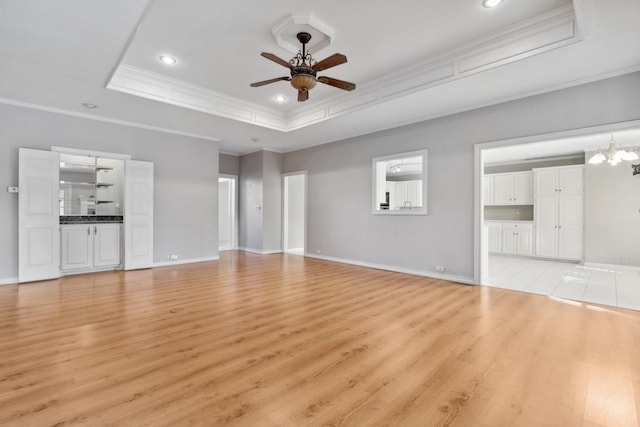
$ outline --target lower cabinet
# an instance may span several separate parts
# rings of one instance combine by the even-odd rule
[[[502,230],[502,253],[508,254],[525,255],[534,255],[533,244],[533,224],[525,224],[503,223]]]
[[[121,224],[74,224],[74,225],[61,225],[61,270],[65,271],[78,270],[90,270],[95,268],[116,267],[120,265],[121,243]]]
[[[488,228],[488,242],[489,252],[518,255],[532,256],[534,252],[533,240],[534,236],[533,224],[525,222],[492,222],[487,224]]]

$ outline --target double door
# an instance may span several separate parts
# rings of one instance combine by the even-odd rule
[[[96,268],[115,267],[120,266],[121,242],[121,224],[77,224],[75,225],[61,225],[61,270],[65,271],[78,270],[87,270]]]
[[[536,255],[542,257],[558,258],[573,260],[581,260],[583,256],[583,166],[572,166],[568,167],[534,169],[535,185],[535,205]]]

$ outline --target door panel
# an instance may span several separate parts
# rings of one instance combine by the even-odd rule
[[[116,224],[104,224],[95,226],[94,243],[94,267],[115,266],[120,264],[121,241],[120,236],[120,225]]]
[[[153,266],[153,179],[154,172],[153,163],[140,161],[126,160],[125,165],[124,248],[124,266],[125,270],[144,268],[149,268]]]
[[[59,213],[58,203],[59,181],[59,154],[55,152],[19,148],[19,193],[18,236],[19,240],[18,253],[18,268],[19,282],[51,279],[59,277],[60,257]]]
[[[61,246],[61,270],[88,269],[92,267],[93,247],[93,238],[91,230],[92,226],[86,224],[82,225],[65,225],[61,227],[61,235],[62,239]]]
[[[496,205],[507,205],[513,203],[512,198],[512,188],[513,178],[511,174],[507,175],[498,175],[494,177],[494,200]]]
[[[534,171],[534,190],[536,196],[543,196],[556,195],[558,187],[557,186],[557,170],[555,168],[548,170],[540,169]]]

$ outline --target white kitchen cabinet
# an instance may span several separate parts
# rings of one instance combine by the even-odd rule
[[[492,175],[483,175],[483,205],[494,205],[495,203],[494,187],[495,177]]]
[[[120,240],[120,224],[74,224],[61,226],[61,270],[65,271],[84,270],[89,271],[95,268],[116,267],[120,264],[121,245]]]
[[[485,205],[529,205],[533,204],[533,172],[529,171],[485,175],[484,188],[484,201]]]
[[[533,255],[533,224],[527,223],[509,223],[507,222],[502,224],[502,253],[518,255]]]
[[[581,260],[583,256],[583,165],[548,168],[534,169],[535,195],[535,256],[573,260]]]
[[[97,225],[94,225],[94,236],[93,267],[99,267],[116,266],[120,264],[121,244],[121,235],[120,237],[121,227],[119,224],[101,224]]]
[[[422,205],[422,182],[417,180],[413,180],[411,181],[387,181],[386,189],[390,194],[390,204],[392,208],[397,209],[421,207]]]
[[[502,223],[488,223],[488,248],[489,252],[496,253],[500,253],[502,250]]]

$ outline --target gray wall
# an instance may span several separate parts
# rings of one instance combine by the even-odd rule
[[[150,161],[154,162],[155,173],[154,192],[154,261],[166,261],[167,254],[178,254],[181,259],[192,259],[217,256],[217,197],[218,147],[217,143],[102,122],[0,104],[0,215],[2,219],[0,226],[0,279],[17,278],[18,214],[18,196],[6,192],[6,186],[18,186],[18,148],[23,147],[35,149],[49,150],[52,145],[109,152],[131,154],[133,159]]]
[[[221,153],[219,155],[219,173],[224,174],[234,175],[238,176],[240,171],[239,160],[239,156],[232,155]]]
[[[282,251],[282,188],[281,181],[283,156],[279,153],[260,151],[240,156],[239,216],[240,238],[239,247],[260,252]]]
[[[283,154],[265,151],[263,158],[263,205],[263,251],[282,251],[282,180]]]
[[[640,119],[640,72],[626,75],[403,127],[285,154],[284,171],[308,170],[307,251],[314,253],[319,250],[322,255],[434,273],[436,264],[445,266],[449,275],[473,278],[474,144]],[[428,148],[428,216],[373,216],[370,211],[372,193],[371,172],[371,157],[416,150]]]
[[[585,169],[585,261],[598,263],[627,264],[640,266],[640,175],[632,176],[631,162],[623,162],[615,167],[605,163],[597,165],[586,164]]]
[[[245,155],[240,158],[239,189],[239,201],[238,205],[239,213],[239,247],[261,252],[263,248],[263,217],[262,213],[263,197],[263,152],[260,151]]]

